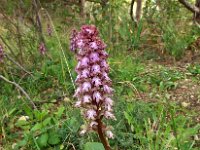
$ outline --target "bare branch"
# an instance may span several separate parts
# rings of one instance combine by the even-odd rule
[[[5,76],[0,75],[0,78],[7,82],[8,83],[12,84],[18,88],[26,97],[30,102],[35,110],[36,108],[37,110],[37,108],[33,102],[30,97],[24,90],[21,86],[16,83],[11,81],[4,77]]]
[[[11,57],[7,54],[4,55],[13,63],[25,72],[29,74],[29,75],[33,75],[28,71],[22,66]],[[0,35],[0,38],[5,45],[10,51],[12,54],[13,55],[15,56],[14,51],[7,43],[4,38]]]
[[[85,0],[80,0],[80,14],[83,22],[84,22],[85,16]]]
[[[186,7],[186,8],[194,13],[200,13],[200,9],[194,5],[190,4],[187,0],[180,0],[178,1]]]
[[[7,54],[4,55],[13,63],[25,72],[30,75],[33,76],[31,73],[31,72],[28,71],[22,66],[11,57]]]
[[[138,23],[141,17],[142,5],[142,0],[137,0],[137,4],[136,13],[136,19]]]
[[[136,21],[134,19],[133,12],[133,8],[135,0],[132,0],[131,3],[130,10],[130,14],[132,21]]]
[[[13,56],[16,57],[16,55],[12,49],[7,43],[5,39],[0,35],[0,38],[2,42],[6,45]]]
[[[36,0],[32,0],[33,9],[35,9],[32,11],[35,11],[36,18],[35,23],[36,27],[38,31],[38,33],[40,40],[39,38],[40,41],[38,42],[43,42],[45,45],[46,47],[45,37],[44,39],[42,25],[40,16],[39,15],[39,11],[40,11],[39,4],[40,6],[41,7],[41,5],[40,1]]]
[[[99,0],[85,0],[89,2],[100,3],[100,4],[103,3]]]

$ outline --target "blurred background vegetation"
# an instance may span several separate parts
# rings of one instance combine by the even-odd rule
[[[74,92],[73,80],[77,77],[73,69],[77,63],[69,49],[69,40],[72,29],[78,29],[84,24],[93,24],[97,26],[101,37],[107,45],[107,50],[110,56],[109,61],[111,69],[110,75],[113,80],[115,108],[115,113],[118,121],[109,122],[113,127],[116,138],[110,141],[112,148],[118,150],[169,150],[173,149],[188,150],[198,150],[200,146],[200,90],[200,0],[16,0],[0,0],[0,44],[4,52],[0,55],[0,148],[7,150],[14,149],[35,150],[58,149],[89,149],[91,144],[94,150],[98,150],[98,137],[92,133],[84,137],[78,135],[83,121],[79,111],[73,107],[74,100],[72,96]],[[46,50],[44,56],[40,52],[40,46],[43,42]]]

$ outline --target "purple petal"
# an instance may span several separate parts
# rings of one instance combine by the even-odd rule
[[[109,67],[106,61],[104,60],[102,61],[101,62],[101,67],[108,68],[109,68]]]
[[[105,111],[104,116],[106,117],[104,118],[116,120],[115,116],[110,112],[109,111]]]
[[[100,101],[101,99],[102,101],[102,97],[100,92],[97,91],[93,93],[93,98],[97,103],[97,105]]]
[[[81,60],[80,67],[87,67],[89,63],[89,61],[88,57],[85,57]]]
[[[111,79],[107,76],[109,75],[105,72],[103,72],[102,75],[103,80],[109,81],[110,83]]]
[[[95,118],[97,115],[95,110],[91,109],[89,109],[86,113],[86,118],[93,120],[95,120]]]
[[[97,50],[98,48],[98,46],[96,42],[91,42],[90,44],[90,48],[94,50]]]
[[[91,88],[91,84],[88,82],[84,82],[82,86],[82,91],[84,92],[88,92]]]
[[[76,45],[77,39],[77,34],[78,34],[76,30],[73,30],[70,38],[70,49],[71,51],[75,51],[77,48],[77,43]]]
[[[111,105],[112,107],[113,103],[113,100],[111,98],[107,97],[104,99],[104,103],[107,105]]]
[[[52,36],[52,29],[50,25],[51,24],[47,24],[47,32],[49,36]]]
[[[98,123],[96,121],[92,121],[90,124],[91,129],[92,128],[98,126]]]
[[[107,85],[103,85],[103,89],[105,93],[110,94],[112,94],[113,90],[112,88],[111,88]]]
[[[101,51],[102,58],[107,58],[108,57],[108,53],[105,51]]]
[[[82,103],[81,101],[76,101],[75,106],[75,107],[80,108]]]
[[[98,49],[103,50],[107,47],[106,46],[101,40],[97,40],[96,42],[98,47]]]
[[[107,98],[104,99],[104,103],[105,107],[106,110],[111,112],[112,111],[113,101],[113,100],[107,97]]]
[[[77,83],[81,80],[81,76],[79,75],[78,74],[75,80],[76,84]]]
[[[105,105],[105,110],[108,111],[112,111],[113,110],[111,105]]]
[[[102,85],[102,83],[100,79],[101,78],[95,77],[92,79],[92,83],[93,83],[95,87],[100,87],[98,86]]]
[[[43,56],[45,54],[46,50],[45,44],[42,42],[41,44],[40,42],[39,49],[40,52]]]
[[[83,49],[85,48],[80,48],[78,52],[78,54],[82,56],[83,54],[84,56],[87,51]]]
[[[97,28],[93,25],[83,25],[81,28],[83,34],[89,36],[97,36],[98,34]]]
[[[84,41],[81,39],[80,38],[77,42],[77,47],[80,49],[84,47],[85,45]]]
[[[83,97],[83,101],[82,99],[83,103],[90,103],[92,100],[91,96],[87,95],[84,95]]]
[[[79,95],[80,95],[82,91],[81,87],[78,87],[75,92],[74,96],[72,97],[79,97]]]
[[[81,78],[88,78],[90,73],[88,69],[84,69],[81,73]]]
[[[94,65],[93,65],[91,70],[92,74],[96,75],[96,74],[100,73],[100,66],[96,64]]]
[[[99,54],[96,52],[94,52],[90,54],[90,61],[93,63],[95,63],[99,61]]]
[[[111,139],[114,139],[114,137],[113,133],[109,130],[107,131],[106,132],[106,136]]]

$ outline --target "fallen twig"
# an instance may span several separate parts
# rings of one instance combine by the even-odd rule
[[[7,54],[4,55],[12,62],[20,68],[25,72],[30,75],[32,76],[31,72],[27,71],[26,69],[13,59]]]
[[[126,81],[122,82],[116,82],[120,84],[125,84],[132,88],[133,88],[133,89],[135,92],[140,98],[141,99],[143,99],[142,95],[140,93],[134,85],[135,84],[133,84],[129,81]]]
[[[31,99],[29,95],[28,95],[26,91],[25,93],[25,91],[21,86],[16,83],[11,81],[4,77],[5,76],[0,75],[0,78],[7,82],[8,83],[15,85],[26,97],[28,99],[32,105],[34,109],[38,109],[37,108],[34,103]]]
[[[2,41],[6,46],[7,48],[8,46],[8,48],[12,54],[12,55],[16,57],[16,55],[12,49],[7,43],[4,38],[0,35],[0,38]]]
[[[25,72],[29,74],[29,75],[33,75],[22,66],[11,57],[7,54],[5,52],[5,55],[10,61],[16,65]],[[12,54],[13,55],[15,56],[13,49],[9,46],[1,35],[0,34],[0,38],[5,45],[10,51]]]

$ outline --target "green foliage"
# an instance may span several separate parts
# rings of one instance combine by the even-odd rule
[[[92,142],[87,142],[84,147],[84,150],[105,150],[102,143]]]
[[[176,81],[184,77],[183,76],[180,72],[178,72],[171,70],[162,69],[160,73],[159,71],[159,74],[151,74],[148,79],[148,82],[152,83],[150,84],[154,84],[160,87],[158,88],[162,91],[167,90],[174,89],[178,86],[177,85]]]
[[[197,134],[200,127],[199,125],[195,125],[197,126],[191,128],[187,128],[187,125],[189,121],[189,118],[184,117],[186,116],[179,115],[175,117],[175,110],[174,106],[168,106],[168,104],[162,105],[164,104],[147,104],[139,102],[134,102],[136,103],[129,103],[126,108],[124,112],[124,115],[130,127],[129,131],[134,134],[133,135],[134,139],[135,139],[133,145],[129,145],[135,147],[143,146],[143,149],[153,149],[157,150],[162,149],[168,149],[178,147],[176,148],[183,149],[188,149],[195,143],[189,139],[193,137],[193,136]]]
[[[191,35],[190,34],[186,35],[182,35],[178,29],[174,28],[175,24],[171,22],[169,22],[166,26],[162,27],[163,29],[163,35],[162,37],[165,44],[166,51],[177,59],[179,59],[183,56],[184,52],[185,49],[194,41],[194,37]]]
[[[148,27],[149,25],[150,31],[152,27],[152,33],[161,37],[161,39],[158,38],[160,37],[155,37],[150,34],[151,38],[156,38],[156,40],[161,40],[164,45],[164,47],[160,49],[167,54],[169,54],[178,60],[182,58],[184,56],[185,52],[185,51],[191,44],[195,39],[195,37],[197,33],[194,34],[194,30],[190,24],[190,22],[185,18],[189,17],[193,17],[188,13],[185,15],[180,16],[182,15],[179,14],[184,14],[185,9],[184,11],[180,6],[178,1],[172,0],[165,1],[155,0],[156,1],[147,0],[144,9],[144,17],[148,23]],[[153,27],[150,26],[152,25]]]
[[[68,140],[72,140],[73,142],[78,139],[78,132],[80,125],[81,122],[78,122],[76,118],[77,118],[81,117],[76,116],[70,117],[62,122],[60,122],[60,119],[67,116],[71,116],[70,113],[75,114],[79,115],[80,114],[74,112],[74,110],[67,109],[68,111],[66,114],[66,108],[64,107],[58,107],[54,112],[53,110],[50,114],[48,108],[45,108],[45,111],[40,111],[36,110],[32,112],[31,110],[31,113],[27,107],[24,107],[24,110],[25,114],[23,115],[27,115],[31,118],[24,119],[27,117],[23,116],[17,120],[15,124],[10,126],[8,130],[15,130],[16,127],[20,130],[15,133],[17,138],[19,135],[21,138],[16,140],[17,142],[16,146],[14,147],[17,149],[21,147],[31,147],[39,149],[45,149],[49,147],[53,147],[57,148],[61,146],[66,147],[70,147],[70,145],[66,144],[62,145],[63,141]],[[14,120],[10,120],[9,124],[13,124]],[[13,135],[9,137],[14,139]]]
[[[200,73],[200,65],[193,65],[195,66],[192,65],[188,67],[189,72],[194,75],[199,75]]]
[[[191,79],[199,82],[200,67],[198,63],[194,65],[190,65],[184,71],[170,65],[164,65],[159,62],[155,62],[158,55],[156,50],[160,51],[162,57],[166,57],[168,62],[168,54],[177,59],[184,57],[185,50],[191,47],[193,52],[199,52],[199,46],[190,46],[199,36],[199,28],[192,27],[190,21],[192,17],[183,7],[179,5],[177,0],[170,0],[166,1],[156,0],[146,0],[143,10],[143,16],[137,26],[131,21],[128,11],[130,4],[127,0],[112,0],[104,7],[97,3],[86,2],[86,16],[85,23],[94,24],[99,28],[100,34],[107,46],[107,50],[109,54],[110,76],[113,81],[113,87],[115,91],[113,99],[115,102],[114,110],[118,121],[108,121],[113,127],[115,138],[108,141],[113,149],[134,150],[163,150],[170,149],[193,150],[199,149],[199,141],[194,138],[199,135],[200,125],[195,121],[198,114],[198,109],[194,109],[194,105],[199,103],[191,101],[191,107],[187,108],[179,107],[180,102],[172,101],[173,95],[170,93],[176,93],[182,80]],[[15,1],[7,0],[8,3],[0,2],[5,14],[9,17],[13,19],[12,23],[4,18],[1,22],[0,31],[1,35],[13,51],[13,52],[3,43],[6,53],[13,59],[15,63],[6,58],[4,63],[0,64],[0,73],[11,81],[17,83],[27,92],[31,99],[37,106],[38,110],[34,110],[29,102],[23,94],[13,85],[0,80],[0,120],[1,124],[0,135],[3,139],[0,142],[5,150],[16,149],[35,149],[39,150],[64,149],[80,149],[89,150],[96,149],[102,150],[104,149],[98,137],[95,133],[90,133],[82,138],[79,134],[80,129],[83,122],[79,110],[73,108],[74,101],[72,97],[74,89],[68,70],[70,69],[72,74],[72,78],[76,79],[76,74],[73,70],[76,64],[73,54],[69,50],[69,34],[72,28],[79,28],[82,23],[79,16],[80,9],[78,5],[65,6],[63,2],[58,1],[52,2],[40,1],[44,8],[39,11],[42,23],[43,35],[46,41],[47,51],[47,55],[41,56],[38,50],[39,40],[37,28],[29,22],[29,18],[32,17],[31,1],[27,0],[23,1],[19,9],[19,4]],[[57,35],[54,32],[52,37],[47,36],[46,29],[46,24],[52,25],[45,11],[48,10],[53,21]],[[146,52],[151,57],[151,61],[147,61],[142,55]],[[32,74],[27,73],[20,68],[16,63],[24,68]],[[17,19],[15,13],[20,10],[20,15]],[[24,19],[24,25],[19,21],[21,17]],[[16,24],[19,28],[19,33],[15,26]],[[181,91],[183,96],[186,91]],[[184,68],[184,64],[179,64]],[[199,93],[194,93],[199,97]],[[64,51],[61,51],[61,45]]]
[[[38,136],[37,142],[40,148],[41,147],[46,147],[48,142],[48,141],[52,141],[47,138],[49,138],[49,134],[45,133],[43,134],[39,137]],[[50,142],[49,142],[50,144],[52,143]],[[53,135],[53,137],[54,137],[54,136]],[[55,140],[56,140],[56,139],[55,138]]]

